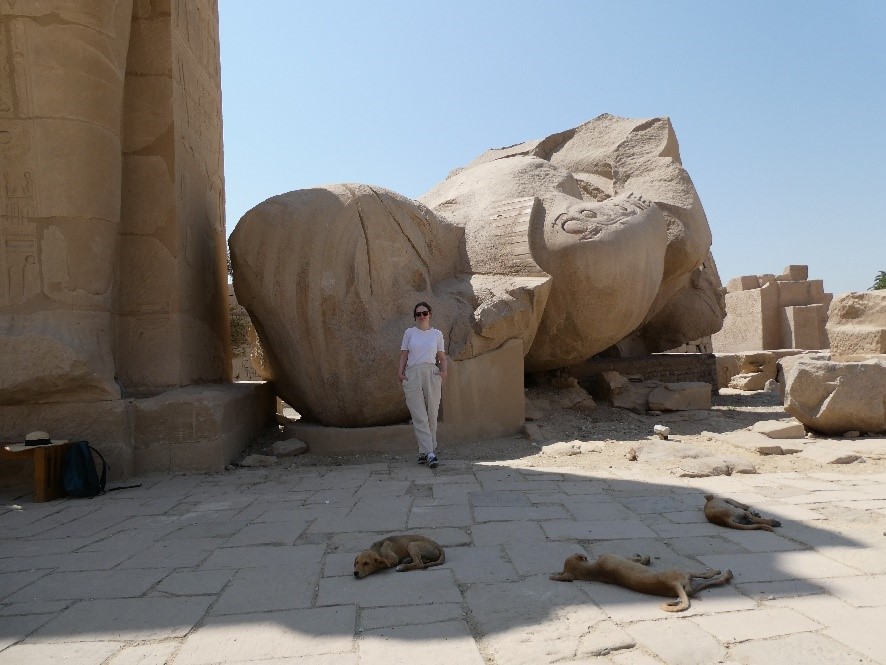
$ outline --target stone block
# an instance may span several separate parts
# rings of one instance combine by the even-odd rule
[[[150,147],[173,127],[172,108],[173,78],[164,75],[158,76],[126,76],[126,112],[124,116],[124,152],[133,153]]]
[[[119,131],[119,82],[123,74],[123,63],[109,54],[123,46],[113,27],[108,26],[107,30],[91,30],[82,25],[33,21],[16,21],[15,40],[17,68],[15,78],[27,79],[27,96],[20,102],[31,117],[69,119],[79,123],[94,125],[95,129],[115,136]],[[20,9],[10,7],[10,13],[18,14]]]
[[[37,200],[37,215],[44,217],[117,221],[120,214],[120,186],[121,182],[119,130],[115,128],[113,133],[94,124],[46,118],[29,121],[33,149],[31,155],[34,171],[39,174],[39,192]],[[89,168],[70,168],[71,164],[90,164]]]
[[[129,237],[121,248],[121,257],[119,269],[119,288],[122,295],[118,300],[118,311],[122,314],[163,314],[173,312],[178,306],[178,288],[179,268],[177,259],[163,243],[152,237]]]
[[[828,356],[805,354],[781,359],[785,377],[785,410],[811,429],[830,434],[840,434],[854,430],[877,433],[886,431],[886,405],[883,398],[883,388],[886,384],[886,357],[878,356],[859,362],[832,362]]]
[[[129,400],[117,400],[108,401],[31,404],[8,406],[0,406],[0,441],[22,441],[28,432],[39,430],[48,432],[53,439],[85,440],[94,445],[105,457],[110,467],[109,478],[115,480],[127,477],[133,473],[133,457],[131,443],[131,434],[128,413]]]
[[[118,399],[121,391],[114,380],[114,362],[109,342],[110,318],[106,313],[57,310],[24,315],[0,315],[0,364],[3,368],[0,378],[0,404],[19,404],[53,402],[81,402]]]
[[[181,381],[180,361],[181,353],[181,334],[178,316],[168,313],[117,315],[115,330],[118,379],[130,394],[151,393],[180,386]]]
[[[813,297],[810,282],[806,281],[778,281],[778,305],[782,307],[803,305],[807,305],[813,303]]]
[[[779,279],[783,278],[787,281],[803,281],[808,280],[808,265],[801,265],[789,265],[785,267]]]
[[[441,407],[441,420],[447,427],[445,443],[451,440],[465,441],[478,438],[502,436],[519,432],[525,421],[524,409],[523,354],[523,344],[521,340],[510,340],[496,350],[466,360],[449,362],[449,375],[444,383]]]
[[[168,456],[169,471],[176,470],[194,472],[219,471],[245,448],[252,436],[273,419],[275,402],[270,384],[261,383],[239,383],[196,386],[167,391],[155,397],[133,401],[132,409],[132,425],[136,470],[140,472],[150,469],[156,471]]]
[[[741,356],[738,354],[719,354],[715,354],[718,388],[723,388],[728,387],[729,383],[733,376],[741,373]]]
[[[799,456],[803,458],[818,462],[822,464],[847,464],[855,462],[861,459],[861,455],[848,450],[841,450],[835,447],[825,446],[810,443],[805,446]]]
[[[522,346],[521,340],[512,340],[498,349],[465,361],[449,361],[449,374],[444,382],[440,416],[437,433],[438,441],[444,445],[467,444],[480,438],[503,436],[520,432],[525,424],[523,383]],[[371,427],[328,427],[299,421],[284,426],[285,436],[302,440],[308,445],[313,453],[324,455],[358,454],[362,452],[407,452],[415,449],[415,435],[411,424],[405,424]]]
[[[760,288],[761,284],[759,278],[755,275],[751,275],[749,276],[742,276],[731,279],[727,284],[726,289],[728,293],[743,291]]]
[[[662,385],[653,389],[648,396],[648,408],[652,410],[664,411],[706,410],[711,408],[711,398],[712,388],[710,384],[699,382],[675,382]]]
[[[787,421],[783,420],[771,420],[759,421],[752,426],[752,431],[762,434],[771,439],[803,439],[805,436],[805,429],[803,425],[795,419],[791,419]]]
[[[131,27],[129,48],[126,65],[127,74],[143,76],[147,75],[172,77],[172,49],[170,23],[168,18],[161,16],[154,18],[144,17],[139,20],[132,20]]]
[[[762,288],[725,294],[727,315],[722,329],[712,336],[713,347],[716,352],[752,351],[779,348],[778,289],[777,284],[767,283]]]
[[[818,304],[811,305],[789,306],[783,308],[781,332],[782,336],[781,344],[782,348],[817,350],[828,347],[822,337],[823,330],[822,322],[826,314],[824,305]]]
[[[157,235],[169,246],[174,246],[174,239],[162,237],[162,232],[175,212],[176,199],[175,186],[167,161],[160,155],[126,155],[123,159],[123,181],[121,226],[127,234],[144,235]]]
[[[827,333],[829,337],[832,355],[840,357],[882,354],[886,354],[886,290],[842,294],[832,301],[828,311]]]
[[[740,373],[733,377],[728,383],[728,387],[733,389],[747,391],[756,391],[763,390],[767,380],[763,372],[755,372],[753,373]]]

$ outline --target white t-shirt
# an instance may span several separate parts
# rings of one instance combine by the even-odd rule
[[[407,367],[424,363],[435,363],[437,352],[445,352],[442,332],[434,328],[423,330],[417,327],[411,327],[405,331],[401,345],[401,351],[408,351]]]

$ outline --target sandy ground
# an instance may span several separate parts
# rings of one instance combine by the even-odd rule
[[[759,473],[823,471],[850,474],[870,474],[886,472],[886,460],[867,458],[848,464],[825,464],[796,455],[760,455],[711,436],[707,433],[727,433],[746,429],[758,421],[790,418],[783,408],[780,395],[764,392],[748,392],[726,389],[714,397],[711,411],[693,411],[643,415],[601,404],[589,412],[557,407],[560,392],[554,388],[538,387],[527,389],[527,404],[550,406],[541,410],[534,422],[544,435],[544,441],[532,442],[527,434],[522,434],[438,449],[442,459],[502,461],[519,459],[522,466],[568,467],[586,469],[635,469],[652,465],[660,470],[658,463],[631,460],[632,452],[640,443],[659,440],[653,433],[654,424],[666,425],[671,431],[668,441],[697,446],[714,456],[744,458],[751,462]],[[330,464],[360,464],[411,457],[393,454],[372,454],[330,458],[309,453],[280,463],[297,466],[318,466]],[[590,442],[594,451],[566,456],[547,455],[541,447],[558,442]],[[273,441],[282,437],[276,429],[265,432],[246,454],[261,453]],[[809,442],[851,442],[840,437],[808,437]]]

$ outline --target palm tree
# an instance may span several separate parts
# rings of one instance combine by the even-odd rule
[[[886,271],[880,271],[874,281],[874,285],[867,290],[876,290],[886,290]]]

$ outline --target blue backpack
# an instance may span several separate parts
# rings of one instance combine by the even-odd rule
[[[64,455],[62,467],[62,479],[64,488],[67,494],[74,497],[87,498],[94,497],[105,492],[108,465],[101,453],[84,440],[72,444],[67,450]],[[97,471],[93,453],[100,458],[102,466],[100,477]]]

